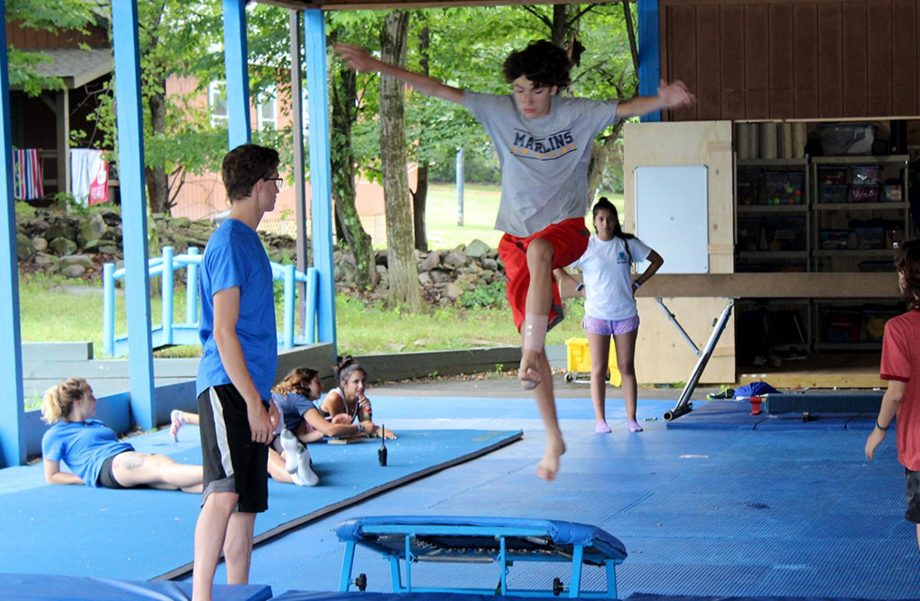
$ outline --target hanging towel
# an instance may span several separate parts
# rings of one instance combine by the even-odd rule
[[[42,182],[43,176],[39,149],[13,149],[13,194],[15,199],[23,200],[41,199],[44,195]]]
[[[76,202],[83,206],[104,202],[108,200],[108,164],[103,158],[103,151],[95,149],[71,149],[71,192]]]

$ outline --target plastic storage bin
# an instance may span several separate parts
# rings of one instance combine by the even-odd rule
[[[872,145],[875,139],[876,126],[872,124],[858,123],[848,123],[844,124],[823,124],[818,126],[823,150],[826,155],[871,155]]]
[[[765,204],[770,205],[799,205],[803,203],[804,174],[800,172],[766,171],[764,176]]]
[[[876,185],[854,185],[849,186],[848,195],[848,200],[852,203],[876,203],[880,201],[880,188]]]
[[[589,345],[587,338],[570,338],[565,341],[566,346],[567,362],[565,380],[568,382],[589,381],[591,370],[591,363]],[[608,366],[608,383],[614,386],[621,386],[622,378],[618,370],[614,345],[611,344]],[[579,379],[586,376],[588,380]]]
[[[819,193],[819,203],[843,203],[847,202],[848,196],[848,185],[831,185],[825,184],[820,186]]]

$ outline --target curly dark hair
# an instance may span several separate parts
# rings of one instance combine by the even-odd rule
[[[224,186],[230,202],[234,202],[249,195],[256,182],[263,178],[270,178],[279,165],[279,156],[277,150],[253,144],[244,144],[233,149],[224,156],[221,169]]]
[[[906,288],[901,291],[901,296],[911,309],[920,309],[920,239],[903,242],[898,248],[895,255],[895,264],[899,273],[902,273],[906,282]]]
[[[281,394],[289,394],[294,393],[309,397],[310,389],[310,384],[314,378],[318,378],[318,373],[315,369],[304,367],[299,367],[290,371],[273,389],[274,392]]]
[[[523,50],[512,52],[505,60],[503,66],[503,74],[506,82],[510,84],[523,75],[533,83],[534,87],[554,87],[565,88],[570,84],[570,72],[572,65],[565,50],[546,40],[540,40],[530,44]]]

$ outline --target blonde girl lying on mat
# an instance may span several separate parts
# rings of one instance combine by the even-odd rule
[[[42,451],[46,482],[53,484],[85,484],[93,487],[119,489],[146,486],[153,488],[198,493],[202,491],[203,471],[200,465],[181,464],[164,455],[137,452],[130,444],[119,441],[114,431],[98,420],[92,419],[96,411],[96,399],[91,388],[84,378],[69,378],[50,388],[44,396],[41,407],[42,419],[51,426],[42,438]],[[61,461],[66,464],[70,472],[61,471]]]
[[[351,424],[357,421],[368,436],[384,436],[389,439],[395,439],[396,435],[388,429],[384,431],[376,426],[372,419],[373,412],[370,400],[366,397],[367,379],[367,373],[361,365],[351,356],[342,357],[335,367],[335,373],[338,385],[327,394],[320,406],[320,410],[324,413],[333,424]]]

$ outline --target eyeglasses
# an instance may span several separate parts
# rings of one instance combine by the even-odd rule
[[[275,178],[263,178],[264,181],[269,182],[274,182],[276,186],[277,189],[280,190],[283,188],[284,182],[283,178],[279,177]]]

